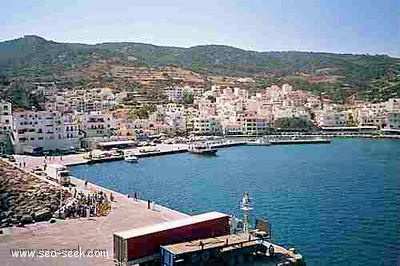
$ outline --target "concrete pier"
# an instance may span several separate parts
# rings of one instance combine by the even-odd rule
[[[189,216],[156,204],[155,210],[147,209],[147,202],[143,201],[135,201],[127,196],[90,183],[85,188],[84,181],[72,177],[72,182],[76,185],[78,190],[87,191],[103,191],[109,197],[111,191],[114,195],[114,200],[111,211],[107,216],[61,220],[54,224],[50,224],[49,222],[27,225],[21,228],[16,227],[4,230],[4,233],[0,237],[0,251],[1,265],[72,265],[115,265],[113,261],[113,233],[117,231],[121,231],[182,218]],[[95,258],[80,257],[76,258],[64,257],[59,256],[56,258],[47,257],[37,258],[16,258],[11,256],[10,249],[20,248],[37,250],[38,249],[53,249],[58,251],[62,249],[78,249],[79,246],[83,251],[90,249],[105,249],[108,254],[108,258],[101,257]]]

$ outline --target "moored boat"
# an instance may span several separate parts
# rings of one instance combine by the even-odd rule
[[[136,155],[131,154],[127,154],[124,156],[124,160],[131,163],[138,163],[138,159],[139,161],[138,157],[134,156]]]
[[[270,143],[273,145],[280,145],[299,144],[327,144],[331,143],[331,139],[322,138],[308,139],[303,139],[293,138],[291,139],[284,139],[270,140]]]
[[[204,155],[216,155],[218,149],[211,146],[210,144],[202,142],[198,142],[200,143],[194,143],[190,145],[189,144],[188,150],[190,153]]]
[[[268,140],[264,139],[255,139],[257,140],[252,140],[247,142],[246,144],[252,146],[270,146],[271,144]]]

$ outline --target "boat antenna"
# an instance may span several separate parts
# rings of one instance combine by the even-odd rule
[[[249,229],[250,225],[249,226],[250,221],[249,221],[251,210],[253,209],[252,205],[252,201],[250,197],[248,192],[245,192],[242,199],[240,206],[242,211],[243,211],[243,230],[246,235],[250,234],[249,233]]]

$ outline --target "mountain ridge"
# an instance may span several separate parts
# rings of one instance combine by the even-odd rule
[[[248,52],[263,53],[270,53],[293,52],[305,53],[318,54],[331,54],[345,56],[381,56],[388,57],[396,59],[400,59],[400,57],[394,56],[389,55],[384,53],[375,54],[363,53],[358,53],[336,52],[321,51],[301,50],[269,50],[261,51],[237,47],[229,45],[221,44],[203,44],[195,45],[187,47],[170,45],[161,45],[149,43],[130,41],[112,41],[100,42],[92,44],[89,43],[71,42],[54,41],[54,40],[47,39],[39,35],[33,34],[28,34],[18,38],[13,39],[9,39],[0,41],[2,43],[16,40],[26,38],[34,38],[41,39],[45,41],[50,42],[61,44],[67,44],[76,45],[89,46],[93,47],[108,44],[129,44],[146,45],[155,47],[160,48],[168,48],[187,49],[205,46],[210,46],[228,48],[232,48]]]
[[[0,74],[19,76],[18,69],[35,68],[50,68],[49,74],[53,74],[52,69],[56,68],[67,70],[81,64],[88,64],[111,58],[121,63],[132,63],[127,60],[128,56],[134,56],[138,60],[133,63],[154,67],[172,64],[185,68],[211,75],[253,76],[262,74],[285,75],[292,75],[300,72],[312,75],[336,75],[359,80],[367,80],[400,74],[400,59],[384,55],[352,54],[341,54],[325,52],[279,51],[266,51],[262,52],[247,50],[225,45],[198,45],[187,48],[171,46],[159,46],[151,44],[131,42],[106,42],[95,44],[67,43],[51,41],[36,35],[25,35],[24,37],[0,42]],[[63,75],[60,71],[57,75]]]
[[[50,78],[67,76],[72,71],[81,69],[93,63],[104,64],[122,64],[135,66],[160,67],[173,65],[209,76],[215,75],[228,76],[256,77],[257,88],[262,89],[269,85],[284,82],[294,84],[296,88],[309,90],[318,94],[327,93],[336,97],[339,101],[343,101],[348,97],[356,93],[368,100],[375,101],[383,101],[391,97],[400,97],[400,59],[382,55],[354,54],[341,54],[321,52],[280,51],[262,52],[252,51],[224,45],[199,45],[187,48],[128,42],[105,42],[97,44],[67,43],[50,41],[36,35],[27,35],[21,38],[0,42],[0,76],[23,77],[40,77],[45,76]],[[318,79],[321,75],[324,82],[316,84],[309,77]]]

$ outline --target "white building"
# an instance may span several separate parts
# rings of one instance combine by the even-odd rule
[[[168,126],[176,130],[186,131],[186,116],[181,113],[182,112],[175,112],[166,112],[165,115],[165,121]]]
[[[85,113],[90,112],[95,112],[109,110],[114,110],[118,104],[114,101],[105,100],[101,101],[81,100],[79,101],[74,102],[74,105],[76,109],[76,111]]]
[[[205,88],[203,87],[192,87],[185,85],[187,86],[181,87],[178,86],[176,87],[165,88],[164,92],[170,101],[177,102],[180,100],[182,95],[185,91],[189,93],[193,94],[194,99],[200,99],[203,94],[205,90]]]
[[[319,127],[342,127],[346,126],[346,114],[344,113],[339,113],[332,111],[328,112],[326,112],[320,113],[316,115],[316,121]]]
[[[262,135],[267,133],[269,129],[269,123],[268,119],[260,117],[253,116],[243,117],[243,133],[247,135]]]
[[[386,121],[386,128],[389,129],[393,129],[400,130],[400,111],[396,112],[392,112],[388,114]]]
[[[86,113],[81,116],[81,128],[86,138],[99,137],[110,137],[113,133],[116,128],[116,123],[115,119],[111,113],[93,112],[89,112],[91,113]]]
[[[15,153],[36,152],[48,150],[67,150],[79,148],[79,139],[78,135],[79,129],[78,124],[67,117],[62,116],[59,112],[35,111],[23,111],[13,113],[12,138]]]
[[[222,133],[225,135],[242,135],[243,133],[243,128],[242,124],[238,123],[233,123],[228,121],[224,121],[226,122],[222,123]]]
[[[11,132],[12,128],[12,107],[11,103],[2,101],[0,101],[0,132]]]
[[[193,120],[193,132],[194,134],[203,135],[212,135],[219,134],[221,131],[221,127],[219,122],[216,117],[195,117]]]

